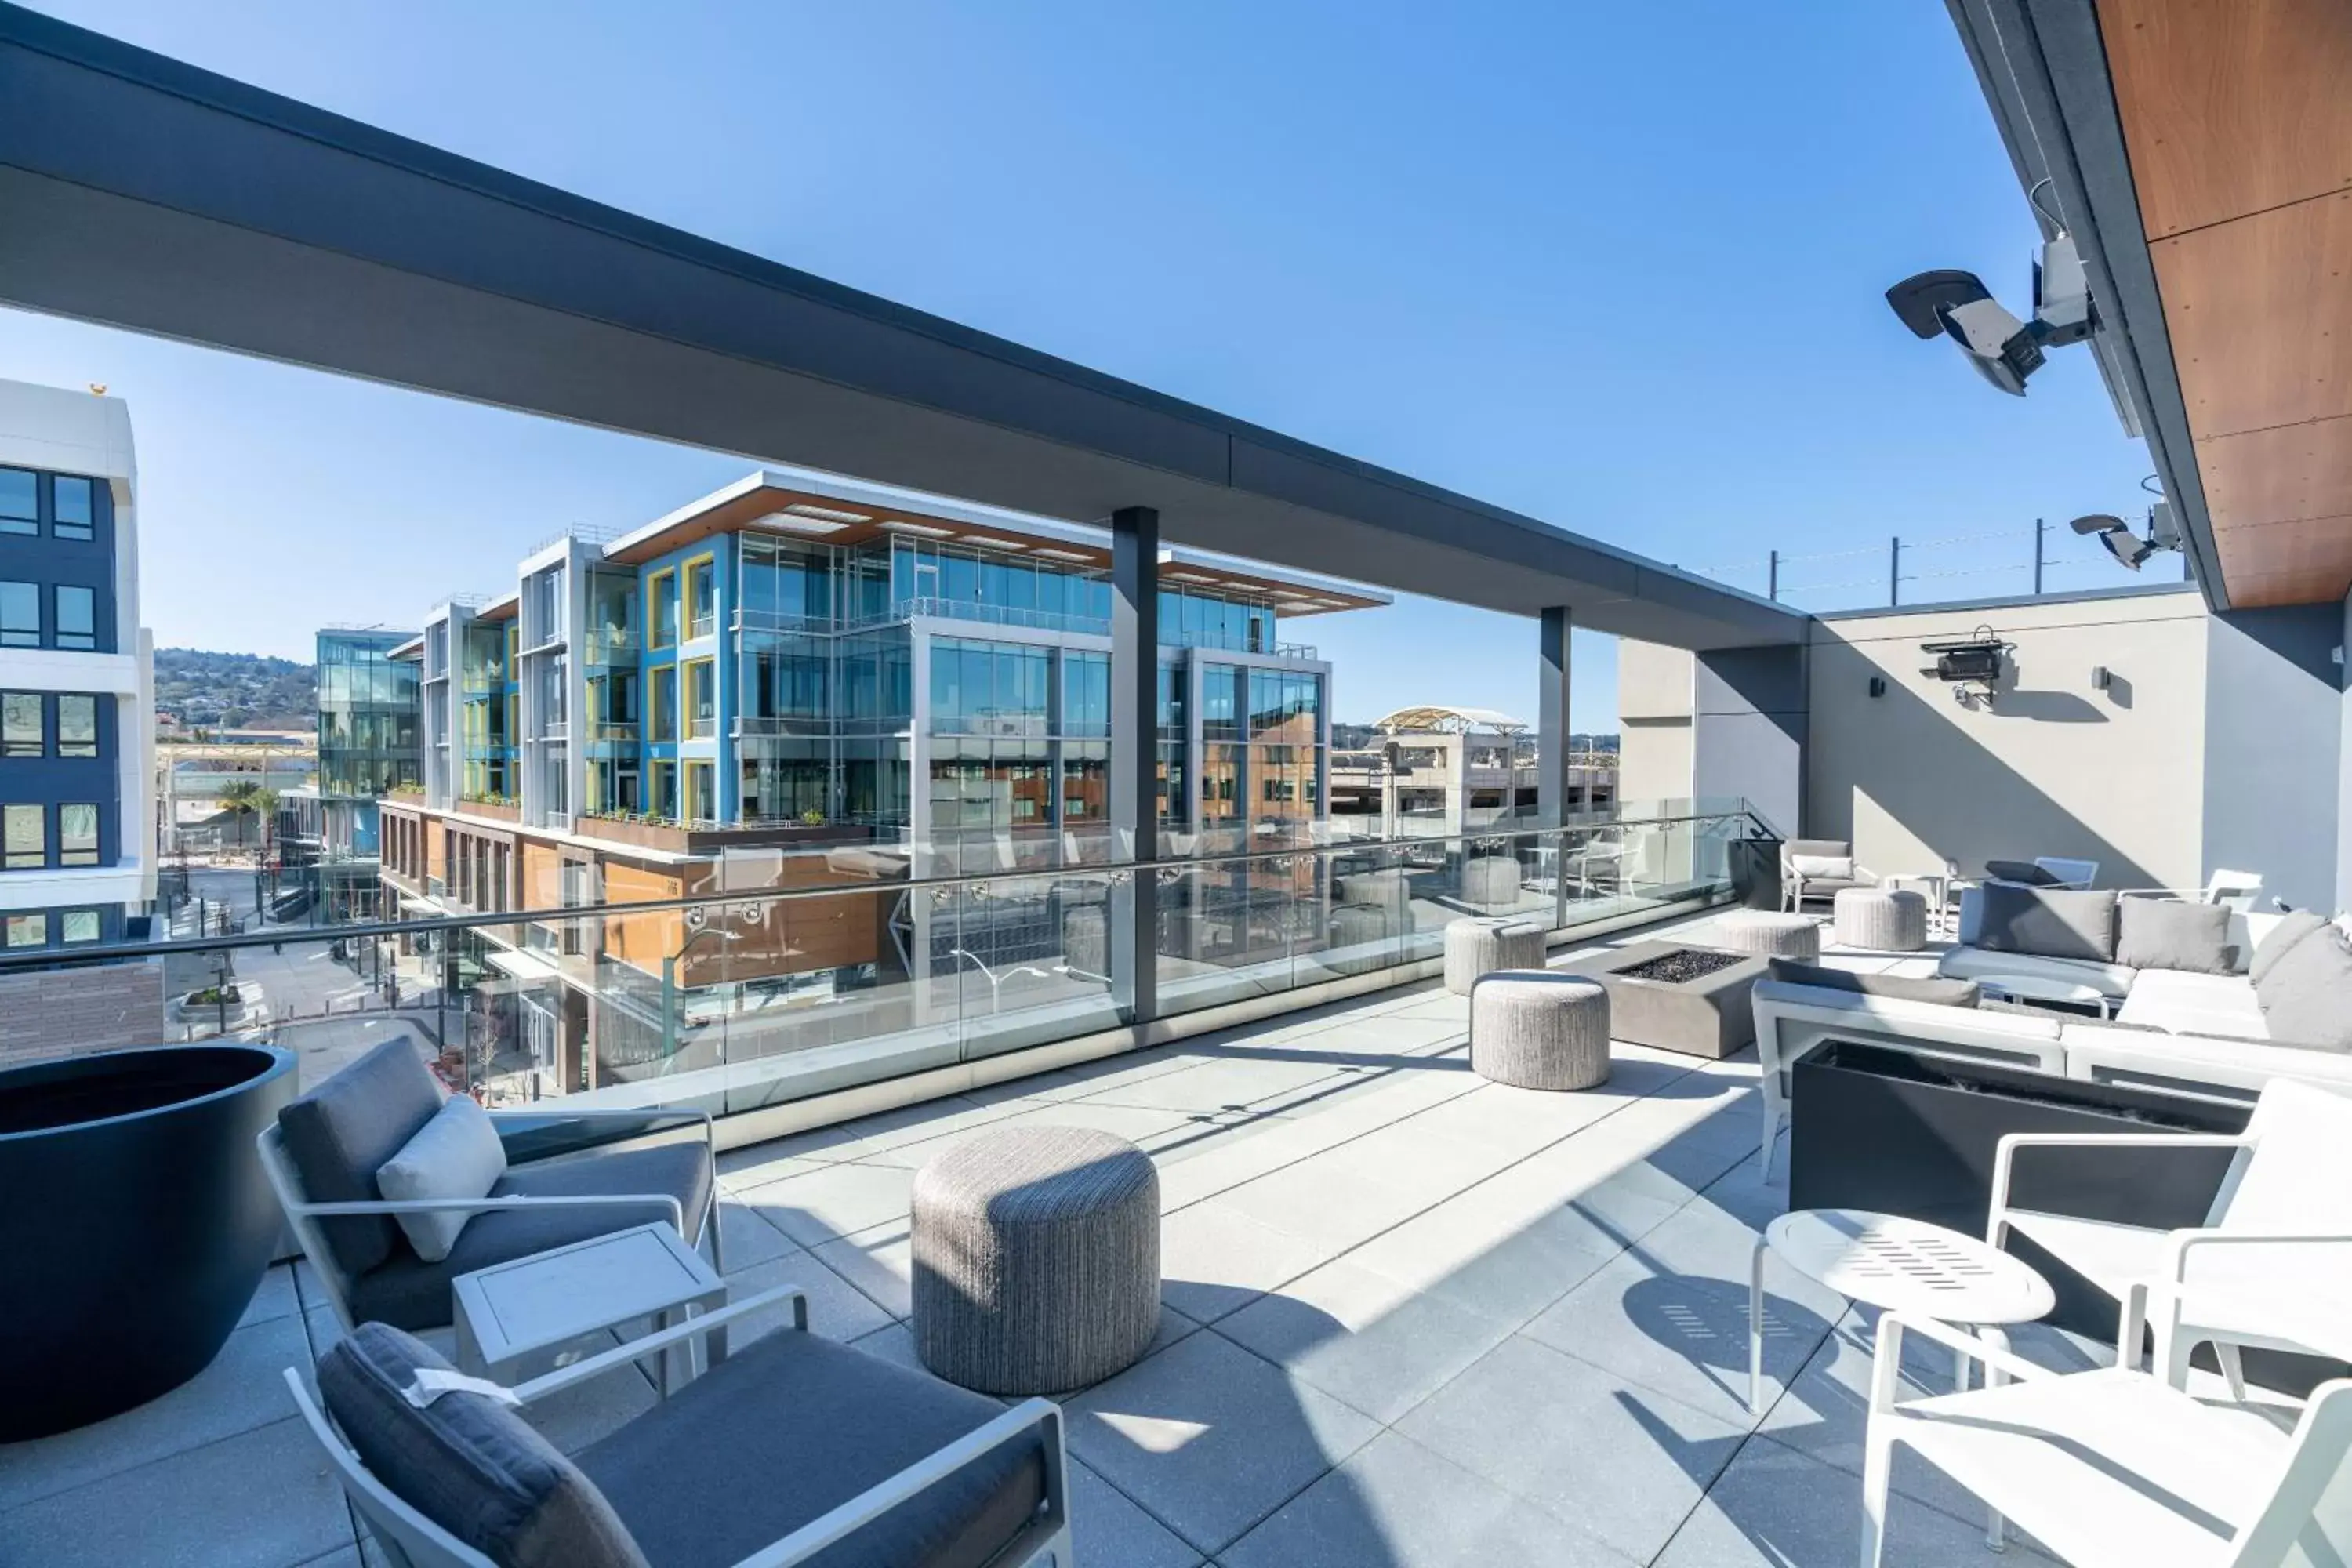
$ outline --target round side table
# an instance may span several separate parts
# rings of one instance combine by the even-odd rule
[[[2010,1343],[2002,1326],[2039,1320],[2052,1310],[2055,1300],[2050,1285],[2027,1264],[1976,1237],[1914,1219],[1862,1210],[1818,1209],[1790,1212],[1772,1220],[1754,1247],[1751,1261],[1750,1357],[1750,1409],[1761,1414],[1764,1260],[1768,1248],[1801,1274],[1840,1294],[1880,1309],[1970,1328],[1990,1346],[2006,1351]],[[1955,1352],[1956,1392],[1969,1386],[1969,1357]],[[1987,1542],[1998,1550],[2003,1538],[2000,1518],[1989,1514]],[[1988,1368],[1988,1386],[2001,1378]]]

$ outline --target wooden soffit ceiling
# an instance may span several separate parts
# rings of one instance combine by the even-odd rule
[[[2242,607],[2337,601],[2352,589],[2352,0],[2097,0],[2101,29],[2228,597]]]

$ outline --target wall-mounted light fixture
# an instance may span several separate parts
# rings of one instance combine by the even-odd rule
[[[2091,686],[2095,690],[2105,691],[2110,689],[2112,682],[2112,673],[2106,666],[2095,667],[2091,673]]]
[[[1874,700],[1883,697],[1886,690],[1886,683],[1883,677],[1873,675],[1868,681],[1868,695]]]

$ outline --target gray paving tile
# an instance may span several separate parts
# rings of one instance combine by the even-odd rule
[[[1746,1437],[1746,1427],[1624,1384],[1603,1371],[1520,1335],[1506,1341],[1396,1424],[1397,1430],[1471,1471],[1601,1539],[1631,1558],[1645,1563],[1662,1549]]]
[[[1475,1188],[1346,1253],[1344,1260],[1517,1328],[1560,1299],[1619,1253],[1621,1249],[1581,1216],[1563,1209],[1529,1216],[1489,1205]]]
[[[719,1234],[725,1265],[730,1269],[749,1267],[795,1251],[799,1245],[788,1237],[758,1209],[730,1198],[721,1199]]]
[[[213,1363],[189,1382],[145,1405],[78,1429],[32,1442],[0,1446],[0,1509],[10,1509],[283,1419],[295,1411],[279,1374],[286,1366],[307,1367],[312,1358],[300,1319],[281,1315],[234,1331]]]
[[[1076,1568],[1197,1568],[1203,1561],[1199,1553],[1084,1464],[1073,1459],[1068,1462],[1073,1544]]]
[[[1079,1458],[1198,1549],[1213,1555],[1375,1435],[1377,1424],[1213,1332],[1193,1333],[1067,1405],[1070,1447]]]
[[[1546,1568],[1632,1568],[1632,1563],[1581,1531],[1393,1431],[1381,1434],[1342,1465],[1297,1497],[1219,1557],[1223,1568],[1486,1568],[1542,1564]]]
[[[1187,1113],[1078,1100],[1004,1100],[991,1106],[996,1116],[982,1124],[956,1126],[940,1135],[903,1141],[865,1155],[862,1163],[896,1164],[918,1171],[932,1157],[976,1134],[1009,1128],[1035,1126],[1082,1127],[1101,1131],[1139,1143],[1189,1124]]]
[[[289,1263],[272,1266],[264,1275],[253,1297],[247,1306],[236,1326],[243,1328],[257,1322],[299,1313],[302,1306],[295,1282],[293,1267]]]
[[[894,1318],[907,1318],[911,1312],[911,1239],[909,1224],[904,1220],[892,1220],[849,1237],[825,1242],[812,1249],[814,1256]]]
[[[59,1568],[289,1568],[353,1544],[351,1518],[328,1461],[300,1417],[291,1416],[159,1459],[0,1513],[0,1562]]]
[[[1222,1197],[1201,1202],[1168,1216],[1162,1223],[1162,1295],[1167,1303],[1199,1322],[1212,1322],[1249,1303],[1260,1294],[1301,1275],[1330,1258],[1339,1250],[1275,1227],[1229,1206]]]
[[[803,1247],[812,1247],[908,1215],[914,1172],[900,1166],[840,1163],[739,1189],[736,1200],[778,1228],[790,1239]]]
[[[1318,1245],[1331,1256],[1357,1245],[1443,1200],[1445,1192],[1425,1190],[1404,1171],[1385,1177],[1362,1164],[1342,1164],[1328,1153],[1310,1158],[1223,1193],[1216,1200],[1217,1205]]]
[[[1768,1440],[1750,1440],[1655,1562],[1657,1568],[1847,1568],[1857,1561],[1861,1495],[1860,1480]],[[1885,1562],[1906,1568],[1981,1568],[1984,1563],[2043,1563],[2052,1561],[2023,1541],[2014,1542],[2002,1557],[1986,1553],[1981,1521],[1970,1524],[1898,1494],[1890,1498],[1885,1540]]]
[[[1116,1083],[1086,1097],[1094,1101],[1136,1108],[1190,1112],[1208,1112],[1243,1109],[1278,1096],[1292,1095],[1309,1085],[1339,1079],[1360,1069],[1336,1068],[1324,1063],[1270,1056],[1255,1058],[1231,1058],[1198,1061],[1178,1071]]]
[[[1416,1292],[1341,1258],[1293,1281],[1220,1321],[1219,1331],[1313,1385],[1384,1424],[1392,1422],[1472,1364],[1509,1334],[1515,1324],[1480,1314],[1442,1296]]]
[[[851,1342],[893,1321],[890,1315],[807,1252],[799,1252],[726,1275],[733,1302],[786,1285],[797,1286],[807,1298],[810,1331],[838,1341]],[[749,1343],[791,1322],[788,1307],[780,1306],[751,1314],[730,1324],[730,1344]]]

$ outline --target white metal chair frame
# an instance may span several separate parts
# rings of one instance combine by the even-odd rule
[[[2100,864],[2097,860],[2053,857],[2037,857],[2032,864],[2060,879],[2049,885],[2053,888],[2070,889],[2089,889],[2095,882]]]
[[[325,1290],[344,1331],[355,1327],[347,1299],[351,1281],[326,1243],[319,1221],[333,1217],[453,1212],[476,1213],[525,1209],[653,1206],[664,1210],[680,1237],[708,1249],[714,1273],[725,1274],[719,1215],[721,1191],[716,1169],[715,1127],[709,1112],[663,1111],[664,1116],[700,1119],[712,1173],[710,1196],[691,1234],[677,1197],[665,1194],[486,1197],[478,1199],[389,1200],[322,1203],[309,1201],[277,1125],[266,1127],[256,1141],[261,1162],[297,1240]],[[642,1126],[648,1116],[646,1110],[614,1108],[567,1108],[559,1113],[532,1110],[488,1111],[493,1121],[545,1123],[549,1121],[627,1121]],[[647,1137],[677,1131],[675,1127],[654,1130]]]
[[[733,1568],[787,1568],[804,1563],[857,1530],[1004,1446],[1034,1435],[1043,1441],[1046,1506],[995,1561],[1005,1563],[1074,1568],[1069,1530],[1067,1477],[1061,1410],[1051,1401],[1033,1397],[739,1562]],[[489,1559],[467,1547],[393,1492],[364,1466],[310,1394],[299,1370],[288,1367],[282,1374],[300,1413],[333,1464],[353,1506],[403,1568],[496,1568]],[[519,1384],[512,1391],[526,1409],[541,1399],[663,1353],[750,1314],[789,1302],[793,1311],[791,1331],[808,1331],[805,1294],[785,1285]]]
[[[2118,1337],[2118,1363],[2137,1367],[2144,1332],[2154,1331],[2153,1370],[2169,1386],[2185,1390],[2191,1352],[2197,1343],[2211,1342],[2232,1398],[2246,1398],[2241,1349],[2250,1347],[2352,1359],[2352,1331],[2335,1326],[2328,1314],[2286,1296],[2259,1300],[2189,1281],[2189,1260],[2200,1251],[2248,1245],[2352,1247],[2352,1235],[2311,1231],[2283,1232],[2222,1228],[2243,1171],[2260,1146],[2258,1134],[2104,1134],[2011,1133],[1997,1143],[1986,1236],[1989,1245],[2002,1248],[2018,1216],[2034,1213],[2013,1208],[2009,1198],[2016,1152],[2020,1148],[2128,1149],[2230,1149],[2239,1152],[2201,1226],[2163,1232],[2156,1275],[2128,1284],[2118,1298],[2123,1309]],[[2275,1331],[2263,1332],[2246,1325],[2264,1319],[2275,1324]],[[2035,1235],[2034,1239],[2064,1260],[2063,1249]],[[2237,1322],[2217,1322],[2222,1308]]]
[[[2118,898],[2151,898],[2227,907],[2241,915],[2251,912],[2263,887],[2263,877],[2257,873],[2216,869],[2202,889],[2130,889],[2118,890]]]
[[[1803,913],[1803,901],[1810,896],[1817,900],[1827,895],[1809,895],[1805,890],[1806,879],[1794,870],[1788,844],[1784,839],[1780,849],[1779,859],[1781,885],[1781,912]],[[1885,881],[1880,875],[1860,865],[1858,861],[1853,866],[1852,885],[1864,887],[1880,887]]]
[[[2051,1372],[1941,1323],[1887,1313],[1879,1321],[1865,1442],[1860,1568],[1880,1568],[1894,1449],[1902,1445],[1937,1464],[1939,1426],[2014,1433],[2021,1452],[2042,1434],[2029,1421],[2011,1420],[2012,1383],[2145,1378],[2137,1371],[2105,1368],[2063,1374]],[[2322,1560],[2297,1555],[2352,1448],[2352,1381],[2336,1380],[2315,1389],[2292,1435],[2282,1441],[2275,1482],[2266,1496],[2250,1497],[2244,1519],[2208,1561],[2177,1568],[2274,1568]],[[1986,1367],[1984,1388],[1937,1398],[1934,1418],[1921,1417],[1898,1402],[1903,1337],[1919,1333]],[[2185,1447],[2193,1447],[2224,1417],[2176,1388],[2165,1405]],[[2137,1552],[2118,1544],[2112,1556],[2067,1558],[2080,1568],[2154,1568]],[[1999,1551],[2004,1532],[2000,1496],[1990,1496],[1988,1546]],[[2034,1487],[2040,1473],[2021,1466],[2020,1490]]]

